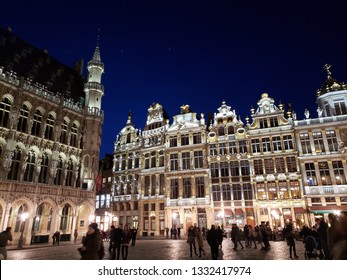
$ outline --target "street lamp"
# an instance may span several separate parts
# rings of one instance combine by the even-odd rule
[[[24,232],[25,222],[29,215],[27,212],[23,212],[25,213],[22,213],[20,218],[22,222],[21,227],[21,233],[18,244],[18,249],[22,249],[23,248],[24,238],[23,234]]]

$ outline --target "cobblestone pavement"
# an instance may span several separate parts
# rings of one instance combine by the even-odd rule
[[[190,260],[189,246],[184,238],[180,240],[164,239],[152,240],[137,240],[136,246],[130,246],[129,251],[128,260]],[[13,260],[74,260],[80,259],[79,253],[76,249],[82,245],[68,242],[61,242],[60,246],[45,245],[32,247],[28,246],[21,250],[10,247],[8,253],[8,259]],[[259,249],[253,249],[253,247],[243,249],[245,250],[234,251],[232,243],[230,239],[224,239],[223,247],[220,251],[219,260],[289,260],[289,248],[284,241],[270,242],[272,248],[268,251],[263,251]],[[207,253],[200,258],[193,253],[193,260],[201,259],[206,260],[211,259],[211,255],[210,248],[205,240],[204,242],[204,250]],[[297,241],[296,244],[299,259],[304,259],[304,249],[302,241]],[[104,259],[110,259],[108,251],[108,243],[105,242],[106,255]]]

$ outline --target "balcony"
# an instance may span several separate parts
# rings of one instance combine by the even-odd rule
[[[340,194],[347,194],[347,185],[340,185],[336,186],[305,186],[305,194],[308,195],[321,195]]]

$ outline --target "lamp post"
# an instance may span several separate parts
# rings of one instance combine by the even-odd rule
[[[27,212],[25,212],[21,214],[21,218],[20,216],[22,222],[21,227],[21,233],[18,244],[18,249],[22,249],[23,247],[24,239],[24,235],[23,237],[24,232],[25,222],[29,215]]]

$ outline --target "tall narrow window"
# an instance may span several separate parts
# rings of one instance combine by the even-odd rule
[[[281,151],[282,149],[281,137],[279,136],[274,136],[276,137],[272,137],[273,150],[276,151]]]
[[[201,134],[202,133],[194,133],[193,136],[193,144],[198,144],[202,143]]]
[[[19,147],[17,146],[16,145],[12,159],[11,169],[10,170],[8,174],[8,180],[19,180],[20,169],[21,155],[21,151]]]
[[[222,185],[222,191],[223,201],[230,201],[231,199],[231,187],[228,185]]]
[[[164,174],[160,174],[159,179],[159,195],[164,195],[165,187],[165,179]]]
[[[254,174],[256,175],[260,175],[264,174],[263,165],[263,163],[261,159],[257,159],[255,160],[254,161]]]
[[[247,160],[241,160],[240,164],[241,170],[241,174],[242,176],[246,176],[250,175],[249,161]]]
[[[17,217],[15,227],[14,232],[24,232],[25,224],[26,223],[26,219],[22,219],[23,215],[28,215],[28,208],[26,204],[24,204],[20,206],[17,213]]]
[[[205,188],[204,177],[197,177],[195,178],[196,192],[196,197],[199,198],[205,197]]]
[[[177,136],[173,136],[169,138],[170,143],[170,147],[176,147],[177,145]]]
[[[300,135],[300,141],[302,148],[303,155],[304,154],[308,154],[312,153],[310,141],[309,134],[307,133],[303,133],[301,134]]]
[[[239,141],[239,153],[244,154],[242,153],[247,153],[248,151],[247,146],[247,142],[243,140],[241,141]]]
[[[171,170],[177,170],[179,169],[178,160],[178,155],[177,153],[175,154],[170,154],[170,162]]]
[[[63,161],[61,157],[59,155],[58,164],[57,162],[57,167],[56,176],[54,180],[54,185],[60,185],[62,184],[63,170]]]
[[[307,185],[310,186],[315,186],[317,185],[317,181],[315,167],[313,162],[309,163],[305,163],[305,167],[307,180]]]
[[[40,136],[40,130],[41,126],[42,116],[41,112],[38,110],[37,109],[33,117],[33,124],[31,132],[31,134],[36,136]]]
[[[191,179],[189,178],[183,178],[183,198],[190,198],[192,194],[191,189],[192,185],[191,187]]]
[[[68,125],[66,121],[67,120],[64,120],[61,126],[60,141],[60,143],[65,144],[67,144],[67,133]]]
[[[47,154],[45,152],[42,156],[41,167],[38,182],[41,183],[47,183],[48,166],[48,162],[49,158]]]
[[[189,145],[189,134],[185,134],[187,135],[182,135],[181,138],[181,146],[184,146]]]
[[[185,170],[189,170],[190,168],[190,152],[183,152],[182,155],[182,169]]]
[[[77,137],[78,129],[76,124],[74,123],[71,128],[70,134],[71,136],[70,145],[74,147],[77,147],[78,145],[78,141]]]
[[[0,126],[8,128],[9,113],[11,110],[11,103],[9,99],[8,98],[4,98],[0,103]]]
[[[155,168],[156,166],[156,160],[157,160],[156,156],[156,152],[153,151],[151,154],[151,168]]]
[[[333,168],[336,182],[337,186],[338,185],[346,184],[346,175],[343,166],[342,161],[332,161]]]
[[[20,109],[20,114],[17,126],[17,131],[27,133],[27,127],[28,123],[29,111],[28,107],[24,104],[21,110]]]
[[[287,167],[288,172],[297,172],[297,168],[296,159],[294,156],[289,156],[291,157],[286,157],[286,161]]]
[[[326,136],[328,144],[329,150],[331,152],[337,152],[338,150],[338,144],[336,136],[336,134],[335,130],[327,130],[326,132]]]
[[[26,168],[24,173],[24,177],[23,180],[26,181],[32,182],[33,180],[34,170],[35,168],[36,156],[34,151],[29,151],[27,158],[26,164]]]
[[[241,186],[239,185],[232,185],[233,199],[234,200],[241,200],[242,198],[242,193]]]
[[[53,116],[51,115],[53,114],[49,114],[49,115],[46,122],[45,137],[45,139],[52,140],[53,138],[53,134],[55,121]]]
[[[73,162],[70,158],[67,165],[66,175],[66,179],[65,184],[67,186],[72,186],[73,170]]]
[[[331,180],[330,173],[329,169],[328,162],[319,162],[318,165],[321,179],[322,185],[331,185]]]
[[[287,150],[292,150],[293,148],[293,140],[291,135],[284,135],[283,137],[284,149]]]
[[[237,178],[240,174],[239,173],[239,162],[237,161],[231,161],[230,164],[230,175],[234,177],[237,176]]]
[[[270,159],[264,159],[264,162],[266,174],[274,174],[274,162],[272,158],[268,158]]]
[[[221,201],[221,187],[218,185],[213,185],[212,188],[212,195],[213,201]]]
[[[322,133],[319,131],[315,131],[317,132],[313,132],[313,139],[316,153],[318,154],[325,153],[325,149],[323,141]]]
[[[222,155],[226,155],[227,154],[226,145],[225,143],[220,143],[219,146],[219,154]]]
[[[179,187],[178,183],[178,179],[171,179],[170,189],[171,187],[170,198],[173,199],[177,199],[178,197],[178,193],[179,193],[178,191]]]
[[[218,163],[211,163],[211,176],[212,178],[219,177],[219,172]]]
[[[252,152],[255,153],[259,153],[261,152],[260,147],[260,140],[258,139],[252,139]]]
[[[347,114],[347,110],[346,105],[343,99],[342,101],[338,101],[334,102],[334,106],[336,115],[343,115]]]
[[[243,186],[244,199],[247,200],[252,200],[253,198],[253,196],[252,187],[250,183],[244,183]]]
[[[144,190],[144,194],[145,196],[149,196],[150,192],[150,176],[145,176],[145,181]]]
[[[262,138],[263,153],[264,152],[271,152],[271,147],[270,138]]]
[[[69,205],[65,205],[63,209],[62,210],[61,218],[60,223],[60,230],[67,230],[68,228],[68,220],[70,212],[70,208]]]
[[[235,154],[237,153],[236,146],[236,142],[232,141],[234,142],[229,142],[229,153],[231,154]]]
[[[220,171],[221,177],[228,177],[229,175],[229,163],[227,162],[220,162]]]
[[[235,132],[234,133],[234,128],[231,124],[229,127],[228,125],[228,132],[229,136],[230,134],[234,134]]]
[[[195,169],[199,168],[203,168],[203,151],[194,151],[194,165]]]
[[[279,157],[281,158],[275,158],[276,173],[285,173],[285,162],[283,157]]]
[[[159,167],[163,167],[164,165],[164,155],[163,151],[160,151],[159,154]]]
[[[225,131],[224,126],[220,126],[218,129],[218,135],[220,136],[224,136],[225,135]]]

